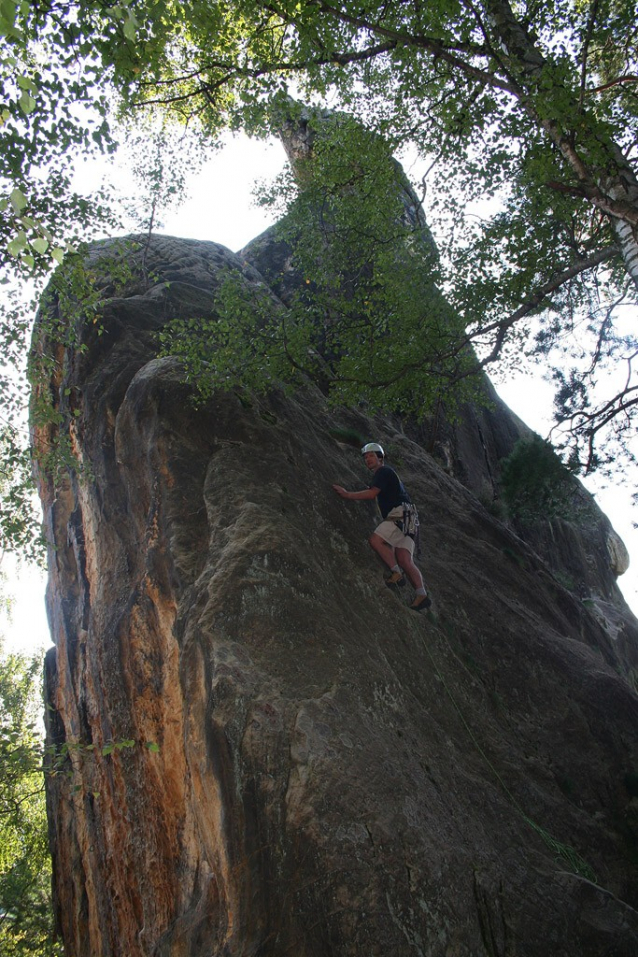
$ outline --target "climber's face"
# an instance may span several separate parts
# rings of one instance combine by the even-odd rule
[[[371,451],[364,454],[364,460],[365,464],[370,471],[376,471],[382,464],[382,459],[378,457],[377,452]]]

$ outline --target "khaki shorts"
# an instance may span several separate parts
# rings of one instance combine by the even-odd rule
[[[415,544],[411,537],[404,535],[400,528],[395,524],[395,519],[402,519],[403,515],[403,507],[397,507],[389,512],[386,518],[375,530],[375,534],[379,535],[385,542],[394,548],[398,548],[407,549],[412,557]]]

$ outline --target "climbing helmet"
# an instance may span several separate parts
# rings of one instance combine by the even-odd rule
[[[377,443],[372,442],[372,443],[365,444],[361,450],[361,454],[364,455],[369,452],[374,452],[384,457],[385,453],[381,445]]]

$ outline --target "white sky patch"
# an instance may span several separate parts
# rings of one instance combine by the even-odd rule
[[[0,634],[5,638],[5,650],[10,651],[19,651],[31,655],[38,649],[50,647],[51,641],[45,606],[46,573],[36,566],[17,562],[13,555],[4,555],[0,566],[0,570],[5,577],[2,590],[12,598],[10,612],[5,609],[4,605],[0,605]]]

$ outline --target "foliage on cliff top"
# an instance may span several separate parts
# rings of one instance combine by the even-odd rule
[[[568,519],[576,517],[574,476],[556,454],[550,443],[535,435],[528,439],[520,439],[510,454],[502,461],[501,484],[503,497],[510,515],[531,523],[556,517]]]
[[[318,119],[309,156],[294,162],[296,181],[284,174],[271,190],[287,213],[269,235],[268,244],[274,259],[260,264],[269,287],[249,281],[240,271],[228,273],[218,292],[216,313],[174,323],[163,335],[163,352],[184,357],[190,377],[204,393],[237,386],[258,391],[283,383],[298,385],[309,378],[321,387],[333,403],[351,406],[363,401],[368,409],[425,415],[446,395],[448,409],[471,394],[476,362],[470,350],[464,348],[464,324],[437,289],[438,257],[428,229],[420,220],[419,203],[385,141],[348,116],[331,114]]]

